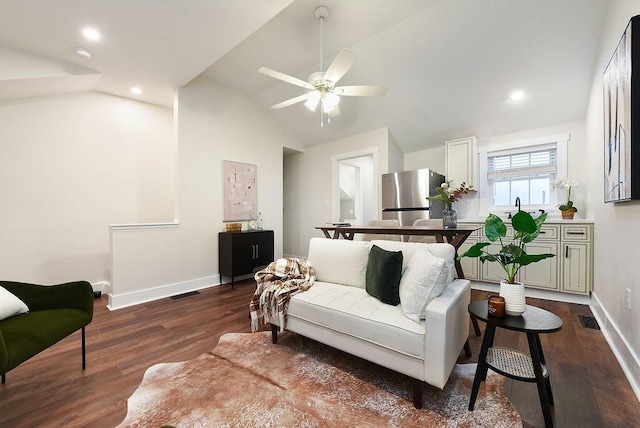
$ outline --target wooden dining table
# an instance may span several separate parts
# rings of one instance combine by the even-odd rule
[[[326,238],[337,239],[341,238],[350,240],[354,239],[355,234],[378,234],[403,235],[434,236],[437,242],[442,243],[448,243],[452,245],[456,252],[455,266],[458,278],[465,279],[461,264],[457,259],[457,250],[472,233],[480,228],[479,226],[465,225],[460,225],[455,228],[444,228],[440,226],[344,226],[332,225],[317,226],[316,229],[321,230]]]

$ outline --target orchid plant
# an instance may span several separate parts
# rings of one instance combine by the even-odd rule
[[[427,199],[431,201],[438,201],[442,202],[446,204],[450,204],[457,201],[462,198],[463,195],[473,190],[473,186],[465,183],[467,182],[462,182],[459,187],[452,187],[453,183],[453,179],[450,179],[443,183],[442,183],[440,187],[436,188],[437,195],[433,196],[428,196]]]
[[[563,211],[569,210],[577,213],[578,209],[574,207],[574,203],[571,199],[572,188],[578,186],[579,183],[577,181],[571,180],[567,177],[565,177],[551,183],[553,189],[556,190],[566,188],[567,190],[567,201],[559,206],[559,210]]]

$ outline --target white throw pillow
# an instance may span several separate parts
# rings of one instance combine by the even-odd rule
[[[442,294],[448,283],[446,281],[448,274],[444,268],[444,259],[434,256],[426,248],[418,251],[412,256],[401,278],[399,290],[401,306],[406,316],[410,319],[419,323],[421,318],[424,318],[424,312],[426,307],[431,300]]]
[[[444,268],[447,278],[446,280],[447,284],[453,281],[456,272],[455,267],[455,251],[454,247],[450,244],[444,243],[437,243],[435,244],[431,243],[426,245],[428,251],[436,257],[440,257],[444,259]]]
[[[0,286],[0,320],[2,320],[19,314],[28,312],[28,308],[27,305],[13,294],[5,289],[4,287]]]
[[[369,242],[363,241],[355,241],[343,239],[330,239],[313,237],[310,241],[308,256],[308,260],[312,263],[317,281],[339,284],[358,287],[364,289],[366,286],[365,275],[368,262],[370,246]]]

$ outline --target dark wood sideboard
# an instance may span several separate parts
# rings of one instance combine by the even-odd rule
[[[226,232],[219,232],[219,271],[222,283],[222,276],[230,277],[232,286],[234,285],[234,278],[241,275],[245,275],[253,273],[254,269],[260,267],[265,266],[272,262],[274,258],[274,232],[271,230],[258,230],[254,231]]]

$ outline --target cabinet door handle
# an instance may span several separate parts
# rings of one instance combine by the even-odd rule
[[[548,232],[544,231],[541,231],[538,233],[542,234],[546,234]]]
[[[256,258],[255,253],[255,246],[256,245],[252,244],[252,259],[255,259]]]
[[[565,258],[569,258],[569,246],[566,246],[565,249]]]
[[[573,232],[569,231],[568,230],[567,235],[585,235],[585,233],[583,232]]]
[[[255,257],[256,259],[259,258],[259,246],[257,243],[255,246],[256,250],[255,253]]]

